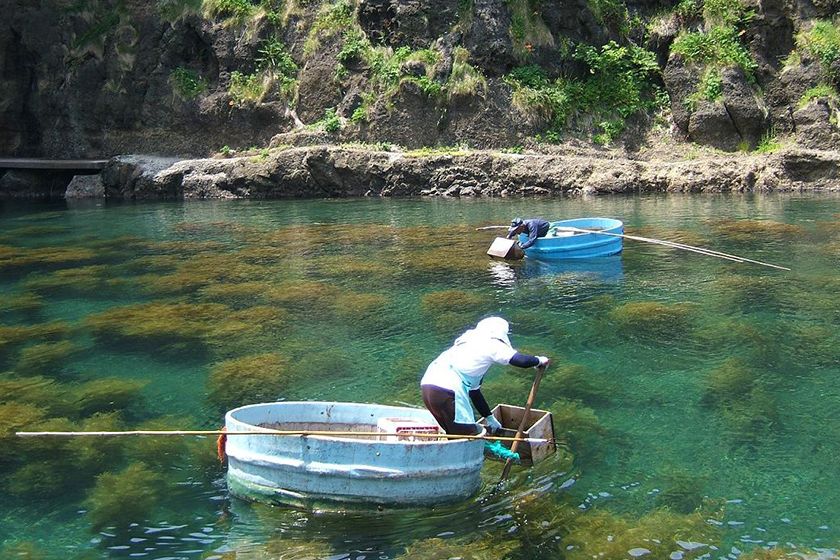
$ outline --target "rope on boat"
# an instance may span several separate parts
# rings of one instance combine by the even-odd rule
[[[36,432],[20,431],[15,433],[19,437],[97,437],[132,436],[220,436],[217,442],[217,450],[221,439],[225,444],[228,437],[244,435],[251,436],[263,435],[286,436],[303,436],[359,437],[392,436],[438,439],[475,439],[495,441],[544,443],[556,443],[555,439],[496,436],[487,434],[483,435],[461,435],[440,433],[436,434],[416,432],[374,432],[334,431],[276,430],[268,428],[256,427],[255,431],[199,430],[139,430],[117,431],[52,431]]]
[[[218,436],[217,441],[217,456],[220,463],[224,463],[226,456],[226,449],[227,433],[226,427],[222,427]]]

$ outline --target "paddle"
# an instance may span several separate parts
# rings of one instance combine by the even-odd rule
[[[515,453],[526,428],[532,406],[536,396],[542,376],[548,364],[536,367],[537,371],[526,403],[523,415],[518,428],[517,433],[511,446],[511,453]],[[508,458],[504,466],[502,474],[500,479],[500,483],[507,479],[512,465],[512,458]]]

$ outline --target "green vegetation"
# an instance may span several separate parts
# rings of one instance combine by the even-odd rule
[[[487,81],[481,71],[472,66],[468,63],[469,55],[469,51],[461,47],[456,47],[453,51],[453,63],[449,79],[446,85],[446,90],[450,99],[457,96],[469,96],[486,93],[487,88]]]
[[[581,79],[563,78],[549,79],[541,68],[534,66],[526,66],[515,69],[505,80],[514,88],[513,104],[533,122],[547,126],[549,139],[558,138],[572,117],[587,115],[594,119],[601,131],[596,137],[596,141],[608,143],[615,139],[624,129],[626,119],[635,114],[654,108],[658,105],[658,90],[649,78],[659,71],[654,53],[631,44],[623,47],[611,42],[599,49],[582,44],[576,49],[574,57],[589,67],[590,73]]]
[[[819,60],[826,75],[830,77],[838,77],[832,75],[831,68],[834,62],[840,59],[840,25],[837,21],[821,20],[816,20],[810,29],[799,33],[796,39],[798,47],[808,51]]]
[[[682,55],[688,62],[721,68],[729,66],[736,66],[741,68],[749,78],[753,78],[757,66],[749,52],[740,42],[739,31],[735,27],[717,26],[706,32],[700,31],[682,34],[675,40],[671,50],[672,53]]]
[[[242,105],[249,103],[259,103],[267,93],[271,86],[271,79],[261,73],[246,75],[238,71],[233,71],[230,76],[230,81],[228,92],[231,98],[231,104]]]
[[[333,37],[345,30],[351,29],[356,25],[354,15],[354,6],[347,0],[337,0],[333,3],[325,3],[320,10],[304,44],[304,56],[309,56],[317,50],[323,40]]]
[[[281,41],[273,38],[264,42],[258,50],[257,64],[259,69],[277,84],[282,95],[287,100],[292,98],[297,84],[296,76],[298,71],[298,67],[285,46]]]
[[[782,146],[782,142],[777,137],[774,129],[770,128],[761,138],[755,149],[755,153],[772,153],[778,151]]]
[[[626,5],[620,0],[588,0],[589,7],[597,21],[603,25],[614,26],[621,26],[628,20],[628,13]]]
[[[198,13],[201,9],[203,4],[203,0],[156,0],[156,6],[158,11],[162,18],[167,21],[172,22],[189,13]]]
[[[88,498],[87,503],[93,530],[97,531],[107,526],[126,527],[129,523],[142,521],[148,518],[157,505],[165,490],[165,481],[162,475],[158,474],[142,463],[135,463],[118,473],[106,473],[99,476]]]
[[[77,50],[96,45],[101,49],[103,46],[105,36],[119,25],[121,19],[120,8],[118,7],[104,13],[91,27],[81,34],[75,37],[71,44],[71,50]]]
[[[554,39],[540,14],[541,8],[541,0],[505,0],[511,15],[511,23],[509,31],[515,54],[520,60],[526,60],[537,46],[554,46]]]
[[[651,338],[674,339],[684,333],[690,326],[691,305],[685,304],[669,304],[652,301],[641,301],[639,302],[629,302],[616,307],[609,313],[609,317],[620,334],[633,338]]]
[[[836,101],[840,101],[840,97],[834,87],[828,84],[822,83],[807,90],[800,99],[798,105],[801,108],[807,105],[815,99],[825,98]]]
[[[207,89],[207,83],[198,73],[190,69],[179,67],[171,72],[169,80],[174,92],[183,99],[190,100],[195,98]]]
[[[227,409],[249,403],[276,399],[283,394],[286,384],[288,361],[285,357],[274,353],[246,356],[229,360],[216,364],[211,371],[208,381],[208,399],[221,409]]]
[[[207,17],[225,17],[236,22],[241,22],[255,15],[257,8],[250,0],[203,0],[203,5],[204,11]]]
[[[704,100],[713,103],[722,99],[723,95],[722,84],[722,79],[719,68],[714,67],[708,67],[704,73],[697,91],[686,98],[685,103],[688,108],[693,111],[695,110],[699,101]]]
[[[329,108],[325,110],[324,117],[310,126],[311,128],[324,130],[325,132],[332,133],[339,131],[341,129],[342,125],[341,119],[334,108]]]

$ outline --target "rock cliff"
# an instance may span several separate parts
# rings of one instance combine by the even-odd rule
[[[639,153],[652,145],[717,149],[717,159],[781,161],[785,156],[759,158],[785,144],[788,153],[822,153],[839,149],[840,28],[836,21],[838,0],[5,0],[8,16],[0,23],[0,156],[107,157],[137,153],[186,159],[280,147],[352,143],[374,146],[364,153],[388,153],[387,144],[409,150],[437,146],[548,154],[539,165],[558,165],[556,146],[588,144],[596,159],[606,150],[631,170]],[[318,158],[337,164],[336,154],[356,152],[321,147],[283,151],[284,165],[314,165]],[[230,177],[216,194],[278,196],[283,188],[241,187]],[[403,192],[398,181],[349,190],[386,194]],[[19,193],[20,173],[0,179],[0,194]],[[206,185],[219,183],[211,172],[213,165],[231,174],[231,160],[208,164]],[[479,189],[485,193],[521,192],[529,186],[498,186]],[[643,184],[652,189],[695,190],[651,180]],[[157,196],[188,193],[183,187],[164,188]],[[106,182],[106,194],[131,191]],[[361,180],[373,158],[352,175]],[[743,189],[756,184],[753,179],[739,179]],[[342,170],[321,171],[341,180]],[[308,166],[297,171],[303,178],[314,171]],[[605,189],[623,190],[621,180]]]

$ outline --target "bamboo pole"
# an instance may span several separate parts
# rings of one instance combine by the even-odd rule
[[[717,257],[738,262],[747,262],[760,265],[782,270],[790,271],[792,269],[777,265],[709,249],[676,242],[625,234],[618,234],[609,232],[572,227],[562,227],[556,227],[557,230],[597,234],[628,239],[662,245]]]
[[[521,420],[513,443],[510,450],[512,454],[516,452],[519,442],[523,439],[522,437],[526,428],[532,406],[538,390],[542,376],[546,368],[545,364],[537,367],[537,372],[528,397],[523,414],[522,420]],[[500,479],[500,483],[507,479],[512,465],[512,456],[506,460]]]
[[[361,437],[384,436],[393,436],[414,437],[434,439],[474,439],[506,441],[516,443],[524,441],[531,442],[549,442],[550,440],[542,438],[522,438],[485,435],[471,435],[416,433],[335,431],[277,430],[262,428],[255,431],[194,430],[139,430],[117,431],[54,431],[34,432],[20,431],[15,434],[20,437],[108,437],[131,436],[216,436],[220,435],[231,436],[245,435],[306,436]]]

